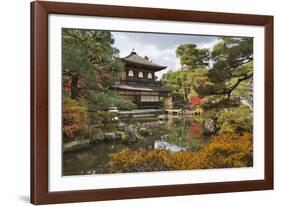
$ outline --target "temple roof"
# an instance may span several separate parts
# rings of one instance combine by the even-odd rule
[[[126,83],[116,83],[116,84],[112,86],[112,88],[119,89],[127,90],[140,91],[150,91],[163,92],[167,92],[169,91],[166,87],[158,85],[152,84],[144,84],[136,83],[138,84]]]
[[[131,54],[121,59],[128,64],[131,64],[140,66],[145,67],[151,69],[155,71],[159,71],[164,69],[168,66],[164,66],[156,64],[151,61],[149,61],[147,57],[142,57],[140,56],[135,52],[134,51],[130,53]]]

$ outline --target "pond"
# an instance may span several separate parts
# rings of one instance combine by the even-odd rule
[[[73,152],[64,153],[63,158],[63,175],[73,175],[94,174],[97,168],[106,164],[109,159],[108,154],[120,151],[126,148],[135,149],[141,148],[150,149],[164,149],[172,152],[193,150],[197,150],[204,145],[209,142],[210,136],[205,134],[204,133],[204,128],[205,118],[201,116],[173,116],[169,115],[165,121],[160,121],[160,126],[150,134],[144,138],[134,143],[129,144],[125,144],[119,141],[106,142],[102,142],[91,145],[89,148]],[[138,122],[143,123],[159,122],[157,117],[134,119],[133,125]]]

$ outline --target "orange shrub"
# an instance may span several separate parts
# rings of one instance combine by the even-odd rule
[[[242,135],[232,133],[225,134],[221,134],[213,137],[211,142],[198,151],[190,151],[184,152],[184,151],[172,153],[163,149],[143,150],[145,149],[133,150],[127,149],[110,155],[110,159],[109,163],[97,172],[104,173],[145,172],[154,171],[182,170],[199,169],[222,168],[245,167],[251,167],[253,164],[253,151],[252,136],[249,132]]]
[[[82,106],[79,102],[70,98],[71,97],[64,96],[63,99],[63,129],[64,137],[73,138],[77,136],[77,135],[81,135],[86,131],[87,127],[87,112],[86,108]]]

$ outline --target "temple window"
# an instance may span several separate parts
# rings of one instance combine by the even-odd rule
[[[128,75],[129,77],[133,77],[134,76],[134,72],[131,70],[129,70]]]
[[[152,73],[149,72],[147,76],[148,79],[152,79]]]
[[[141,96],[141,102],[159,102],[159,96]]]
[[[139,72],[138,75],[139,78],[143,78],[143,72]]]

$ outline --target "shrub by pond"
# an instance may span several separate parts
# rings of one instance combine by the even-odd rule
[[[159,149],[147,150],[141,149],[135,150],[127,149],[111,154],[109,162],[103,167],[96,171],[98,173],[116,173],[139,172],[159,171],[178,170],[203,169],[220,168],[245,167],[249,167],[253,166],[253,146],[252,135],[249,133],[245,133],[241,135],[234,133],[225,133],[223,134],[217,135],[212,138],[211,142],[198,151],[190,151],[170,152],[164,149]]]

